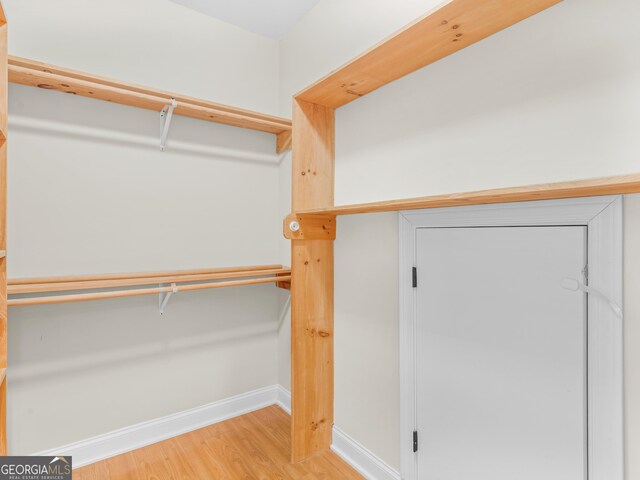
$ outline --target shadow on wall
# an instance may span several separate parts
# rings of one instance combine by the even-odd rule
[[[209,268],[277,263],[281,220],[278,214],[278,162],[273,135],[174,116],[165,152],[159,152],[160,113],[21,86],[10,86],[9,126],[10,130],[8,208],[8,269],[10,278],[42,276]],[[278,289],[272,284],[179,293],[172,297],[163,316],[158,315],[158,297],[153,295],[88,302],[11,308],[9,314],[8,426],[10,454],[31,454],[202,405],[277,383]]]
[[[268,264],[276,260],[281,220],[278,215],[278,161],[274,135],[174,116],[165,153],[159,150],[160,113],[12,84],[10,93],[9,124],[12,136],[9,160],[9,276],[14,277],[157,270]]]
[[[71,140],[84,140],[104,146],[113,144],[136,149],[159,151],[160,137],[160,112],[127,106],[19,85],[10,84],[10,128],[47,136],[62,137]],[[212,160],[227,160],[261,163],[277,163],[281,157],[275,153],[275,135],[174,115],[171,122],[165,156],[195,156]]]
[[[151,360],[155,357],[172,357],[192,354],[201,349],[216,349],[222,344],[230,347],[251,337],[273,336],[278,328],[276,286],[248,286],[215,290],[179,293],[172,297],[163,316],[159,314],[157,295],[64,304],[21,307],[11,307],[11,336],[20,342],[10,353],[12,387],[19,387],[21,383],[90,371],[106,370],[144,359]]]
[[[640,41],[640,32],[635,26],[639,10],[634,0],[566,0],[556,6],[389,85],[337,111],[336,172],[336,200],[338,204],[361,202],[629,173],[637,171],[634,147],[640,147],[635,130],[638,118],[636,85],[640,69],[640,58],[633,47]],[[356,184],[348,179],[360,178],[366,165],[366,180]]]
[[[627,36],[619,36],[620,14],[631,0],[615,0],[611,2],[566,0],[561,3],[529,19],[397,81],[367,97],[379,114],[375,119],[377,126],[371,122],[360,126],[364,130],[373,130],[364,143],[342,151],[346,155],[357,149],[366,148],[374,151],[380,143],[391,139],[400,142],[419,133],[437,137],[440,131],[502,115],[507,111],[535,114],[524,110],[536,103],[543,108],[553,108],[554,99],[581,97],[581,91],[605,94],[611,83],[623,81],[626,77],[636,75],[640,66],[639,58],[627,55],[634,44]],[[419,113],[419,121],[406,121]],[[636,38],[640,42],[640,33],[632,29]],[[354,109],[364,101],[351,104]]]

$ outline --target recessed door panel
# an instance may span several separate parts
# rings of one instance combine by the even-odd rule
[[[419,436],[418,471],[420,480],[585,480],[587,467],[586,408],[586,303],[583,295],[562,289],[561,278],[568,277],[582,281],[587,252],[586,226],[555,227],[419,228],[417,235],[416,413]]]

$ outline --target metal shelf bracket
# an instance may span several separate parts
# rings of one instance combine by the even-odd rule
[[[171,283],[172,290],[166,293],[159,293],[159,311],[160,315],[164,315],[164,310],[173,294],[178,292],[178,289],[176,283]],[[161,287],[163,285],[158,285]]]
[[[177,101],[173,98],[171,98],[171,104],[164,107],[160,113],[160,150],[163,151],[165,150],[166,141],[168,133],[174,110],[177,105]]]

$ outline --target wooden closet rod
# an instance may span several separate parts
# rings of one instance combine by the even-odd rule
[[[275,269],[255,270],[220,273],[185,275],[150,276],[148,277],[83,281],[54,282],[44,283],[36,283],[16,285],[9,283],[8,294],[20,294],[93,289],[157,284],[164,283],[180,283],[248,277],[253,277],[278,274],[283,275],[290,274],[290,269],[282,268]]]
[[[271,265],[249,266],[199,269],[145,272],[118,273],[91,275],[58,276],[44,277],[37,277],[10,279],[8,281],[9,285],[37,284],[52,283],[75,282],[86,282],[102,280],[132,279],[141,278],[196,275],[227,273],[233,273],[251,271],[273,270],[285,268],[283,265],[277,264]]]
[[[273,282],[291,282],[291,275],[286,276],[276,276],[265,278],[250,279],[187,285],[172,286],[103,292],[81,294],[13,299],[8,300],[8,306],[21,306],[78,302],[103,299],[125,297],[165,293],[209,289],[240,286]]]

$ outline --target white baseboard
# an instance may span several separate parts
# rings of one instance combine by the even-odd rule
[[[265,407],[276,404],[290,413],[290,395],[285,389],[278,385],[273,385],[181,412],[142,423],[77,442],[34,454],[44,456],[72,456],[74,468],[86,465],[204,427]]]
[[[291,413],[291,393],[280,385],[278,385],[277,400],[277,405],[285,411],[290,415]]]
[[[392,468],[366,448],[350,437],[336,426],[333,426],[333,440],[331,449],[338,455],[355,469],[368,480],[401,480],[401,474]]]
[[[291,409],[291,393],[279,385],[273,385],[174,414],[138,424],[84,440],[33,454],[41,456],[72,456],[74,469],[80,467],[198,429],[272,405],[277,405],[290,415]],[[368,450],[339,429],[334,426],[332,450],[341,457],[368,480],[400,480],[399,474]]]
[[[376,456],[337,427],[333,426],[333,435],[332,450],[368,480],[401,480],[401,475]],[[288,413],[291,413],[291,393],[282,386],[278,386],[278,397],[277,404]]]

